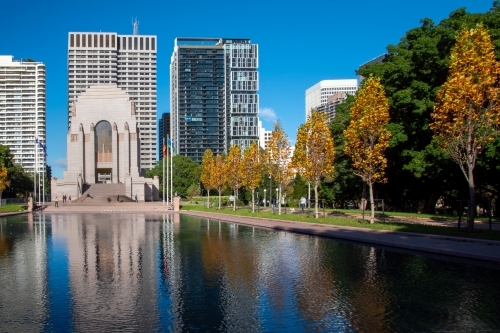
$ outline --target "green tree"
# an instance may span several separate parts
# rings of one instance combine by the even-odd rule
[[[173,156],[173,192],[177,192],[181,197],[186,197],[188,188],[193,184],[197,184],[200,178],[201,172],[201,166],[194,162],[188,157],[181,155]],[[159,160],[153,169],[147,171],[147,177],[151,177],[158,176],[161,184],[163,183],[163,163],[166,159]],[[160,195],[163,193],[163,188],[159,187]]]
[[[357,73],[365,77],[372,75],[380,78],[390,103],[391,122],[388,127],[392,135],[389,147],[387,151],[388,163],[387,174],[389,181],[384,187],[390,207],[404,208],[409,200],[426,213],[433,213],[436,201],[443,193],[452,191],[461,177],[451,161],[446,158],[433,138],[429,125],[431,121],[430,115],[433,109],[438,90],[447,79],[450,50],[455,43],[457,32],[464,27],[472,27],[481,21],[490,30],[496,49],[496,57],[500,60],[500,1],[495,1],[491,10],[485,13],[469,14],[463,8],[457,9],[437,25],[430,19],[423,19],[421,26],[408,31],[397,45],[388,45],[387,54],[383,62],[363,66]],[[485,177],[486,180],[494,177]]]

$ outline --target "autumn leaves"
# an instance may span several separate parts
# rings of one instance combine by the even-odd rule
[[[447,81],[439,90],[434,105],[430,127],[434,134],[434,140],[461,168],[469,184],[472,203],[475,199],[474,192],[473,170],[477,157],[490,141],[498,137],[500,133],[500,104],[498,100],[500,92],[500,66],[495,57],[493,45],[486,29],[480,24],[474,28],[462,30],[457,36],[456,44],[452,51]],[[222,189],[225,183],[236,193],[239,188],[243,186],[254,190],[263,176],[271,174],[279,191],[278,203],[284,189],[298,172],[316,189],[314,198],[318,199],[317,187],[322,179],[334,177],[334,143],[325,114],[318,112],[312,112],[309,118],[298,130],[294,156],[290,161],[290,146],[280,123],[276,124],[270,142],[264,154],[260,154],[258,146],[254,146],[254,155],[250,155],[250,147],[242,153],[238,148],[231,148],[227,157],[218,156],[219,166],[204,163],[206,174],[219,172],[219,186],[211,185],[208,179],[201,179],[206,188]],[[385,173],[388,163],[385,153],[391,138],[391,133],[388,129],[390,118],[390,105],[380,80],[376,77],[368,77],[361,86],[350,109],[350,124],[343,133],[345,141],[344,152],[352,161],[354,172],[370,187],[370,201],[373,208],[373,183],[387,181]],[[374,210],[370,221],[374,220]]]

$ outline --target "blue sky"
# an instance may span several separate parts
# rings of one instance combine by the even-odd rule
[[[154,34],[158,36],[157,73],[158,91],[158,115],[169,110],[169,65],[175,37],[209,37],[248,38],[259,45],[260,105],[264,127],[270,130],[275,119],[281,120],[292,144],[294,144],[298,126],[305,121],[305,90],[321,80],[330,79],[356,78],[355,71],[359,65],[385,52],[387,45],[397,43],[407,30],[418,26],[422,18],[429,17],[437,23],[458,7],[466,7],[469,12],[485,12],[492,7],[493,0],[435,0],[403,1],[399,0],[359,1],[264,1],[260,0],[246,1],[164,1],[96,0],[59,2],[26,0],[21,3],[14,1],[3,1],[1,7],[0,55],[13,55],[15,59],[30,58],[46,63],[47,73],[47,132],[48,164],[52,166],[54,176],[61,177],[66,167],[67,101],[67,40],[69,31],[132,33],[132,19],[137,17],[140,23],[139,34]]]

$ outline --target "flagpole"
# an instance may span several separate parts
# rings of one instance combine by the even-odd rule
[[[170,141],[170,157],[171,161],[170,165],[171,169],[170,177],[171,185],[170,183],[171,193],[171,205],[173,205],[173,148],[174,144],[172,138]]]
[[[35,205],[36,191],[36,174],[37,156],[37,139],[35,136],[34,151],[35,155],[34,168],[34,184],[33,201],[33,205]]]
[[[167,206],[170,201],[169,200],[169,177],[168,160],[168,151],[169,135],[167,135],[167,141],[166,154],[165,161],[167,165],[167,177],[166,175],[167,183],[166,189],[167,201]]]
[[[162,154],[162,158],[163,174],[163,205],[165,205],[165,153],[164,155],[165,147],[165,138],[163,138]]]

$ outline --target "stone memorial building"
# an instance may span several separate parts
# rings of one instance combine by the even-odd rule
[[[51,182],[51,196],[54,201],[57,195],[60,201],[63,195],[71,196],[73,201],[83,197],[92,199],[97,201],[120,195],[127,198],[142,201],[156,201],[160,198],[158,194],[159,182],[157,176],[153,179],[147,178],[140,174],[140,147],[139,136],[136,119],[136,111],[134,101],[130,100],[127,93],[115,85],[96,85],[90,87],[78,97],[77,101],[71,104],[71,124],[67,136],[67,168],[62,179],[53,178]]]

